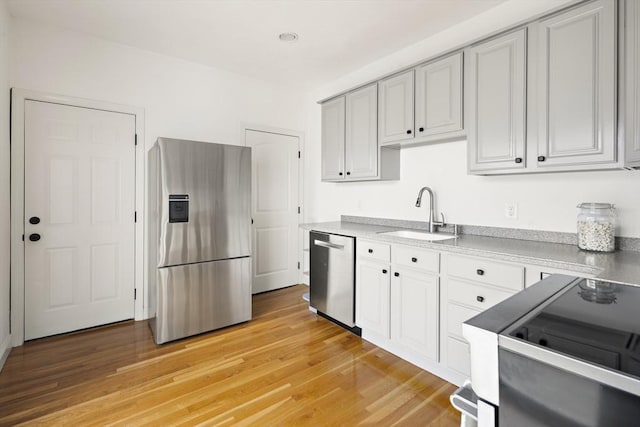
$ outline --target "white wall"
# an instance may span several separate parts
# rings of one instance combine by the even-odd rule
[[[569,232],[575,232],[577,211],[576,206],[579,202],[594,201],[615,203],[618,208],[618,235],[640,238],[640,171],[617,171],[558,173],[485,177],[471,176],[466,174],[466,140],[403,149],[401,153],[401,177],[400,181],[357,183],[320,183],[320,108],[317,101],[461,45],[540,13],[564,2],[549,0],[525,3],[512,0],[469,21],[368,65],[362,69],[324,86],[310,95],[308,125],[308,151],[305,164],[306,177],[306,221],[312,222],[338,219],[343,214],[418,220],[426,220],[428,212],[425,206],[419,209],[414,207],[418,190],[423,186],[428,185],[436,192],[437,210],[445,214],[447,222],[478,225]],[[504,215],[504,203],[518,203],[519,219],[507,219]]]
[[[10,217],[9,194],[10,176],[9,109],[10,102],[9,93],[9,78],[8,74],[9,60],[9,15],[5,0],[0,0],[0,202],[0,327],[0,368],[2,364],[2,360],[5,350],[9,349],[10,293],[10,270],[9,266],[10,254]]]
[[[146,143],[148,148],[160,136],[231,143],[241,143],[239,131],[241,122],[251,122],[301,131],[306,116],[298,101],[302,97],[282,87],[272,85],[225,71],[71,32],[63,31],[31,22],[14,19],[11,27],[10,84],[14,87],[144,107],[146,120]]]

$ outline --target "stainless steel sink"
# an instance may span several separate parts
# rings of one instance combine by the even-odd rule
[[[408,230],[397,230],[399,231],[384,232],[378,234],[389,236],[399,237],[413,239],[428,241],[438,241],[443,240],[454,239],[458,237],[452,234],[440,233],[433,233],[416,231]]]

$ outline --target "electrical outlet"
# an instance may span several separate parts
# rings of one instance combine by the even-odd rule
[[[517,219],[518,215],[518,207],[517,203],[506,203],[505,206],[505,217],[511,219]]]

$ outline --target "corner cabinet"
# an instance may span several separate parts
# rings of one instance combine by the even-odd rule
[[[467,61],[467,91],[466,106],[468,145],[468,166],[470,172],[474,172],[498,169],[521,169],[525,167],[526,113],[526,28],[472,47],[466,51]]]
[[[399,151],[390,149],[382,150],[378,146],[377,132],[378,100],[376,84],[372,84],[326,102],[322,103],[322,159],[321,176],[323,181],[353,181],[387,179],[399,179]]]
[[[423,64],[411,70],[387,78],[379,82],[379,139],[381,145],[392,144],[400,145],[424,142],[455,137],[463,136],[463,117],[462,86],[463,54],[459,52],[447,57]]]
[[[585,5],[542,21],[538,24],[537,77],[537,97],[538,155],[536,159],[538,168],[615,162],[617,153],[616,126],[616,57],[616,3],[610,0],[602,0]]]
[[[626,7],[624,15],[626,19],[626,30],[625,39],[626,47],[625,54],[625,71],[626,75],[624,96],[626,101],[625,131],[624,135],[626,152],[626,166],[631,167],[640,167],[640,5],[637,0],[627,0]]]

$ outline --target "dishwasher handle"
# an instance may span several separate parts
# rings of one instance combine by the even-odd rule
[[[315,239],[317,240],[314,240],[314,245],[327,248],[334,249],[342,250],[344,249],[344,245],[340,245],[332,243],[319,240]]]

